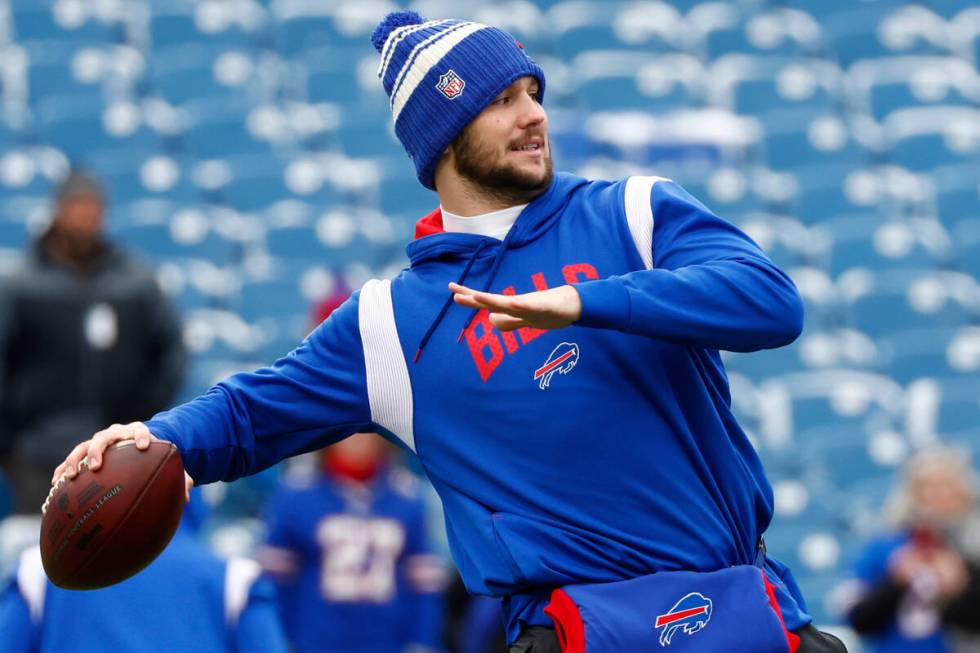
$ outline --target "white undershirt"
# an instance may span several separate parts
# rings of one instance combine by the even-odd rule
[[[464,217],[448,212],[442,207],[443,227],[446,232],[461,232],[481,235],[503,240],[509,230],[527,204],[523,204],[471,217]]]

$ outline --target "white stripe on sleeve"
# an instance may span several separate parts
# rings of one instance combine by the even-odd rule
[[[360,293],[358,322],[364,351],[367,385],[372,421],[382,426],[404,442],[411,450],[415,452],[412,388],[406,361],[402,351],[395,321],[390,280],[371,280],[365,284]]]
[[[659,182],[671,180],[662,177],[650,176],[634,176],[627,179],[625,189],[625,210],[629,228],[639,254],[646,268],[652,270],[653,264],[652,245],[654,221],[651,202],[651,193],[654,185]]]

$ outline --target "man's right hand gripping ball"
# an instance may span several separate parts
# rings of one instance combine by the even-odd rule
[[[55,485],[63,476],[67,479],[74,479],[82,468],[86,467],[96,473],[101,466],[104,452],[110,446],[118,442],[134,439],[138,450],[146,450],[149,446],[150,442],[158,440],[141,421],[126,424],[114,424],[107,428],[94,434],[92,438],[77,445],[63,462],[55,470],[50,484]],[[189,500],[189,493],[194,484],[192,479],[185,471],[185,500]]]

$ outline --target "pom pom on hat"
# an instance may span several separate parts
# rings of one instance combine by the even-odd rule
[[[390,33],[396,29],[404,26],[424,23],[425,19],[420,15],[413,11],[402,11],[388,13],[371,34],[371,42],[380,54]]]

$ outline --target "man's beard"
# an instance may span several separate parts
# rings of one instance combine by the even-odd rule
[[[450,146],[454,156],[456,170],[460,176],[478,187],[482,193],[504,205],[511,206],[527,203],[542,194],[550,185],[553,177],[552,160],[549,153],[545,157],[545,168],[544,175],[540,177],[535,173],[525,172],[507,164],[494,166],[495,154],[489,147],[484,148],[476,142],[469,129],[465,129]]]

